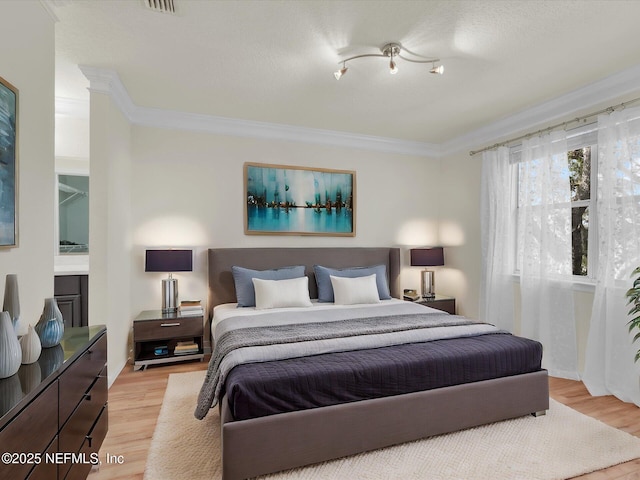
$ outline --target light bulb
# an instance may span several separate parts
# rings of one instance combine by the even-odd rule
[[[392,59],[389,64],[390,72],[391,74],[395,74],[398,72],[398,68],[396,64]]]
[[[340,79],[347,71],[349,69],[345,66],[343,66],[343,68],[338,70],[334,72],[334,77],[337,79],[335,80],[340,80]]]

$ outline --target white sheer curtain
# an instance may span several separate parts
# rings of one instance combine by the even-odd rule
[[[543,364],[553,376],[578,379],[576,332],[572,284],[565,279],[572,274],[571,227],[571,198],[567,150],[566,131],[558,131],[550,134],[523,141],[521,161],[519,165],[518,245],[518,259],[521,276],[520,284],[521,296],[521,331],[524,336],[539,340],[544,346]]]
[[[511,200],[513,175],[507,146],[498,149],[484,152],[483,157],[481,181],[481,228],[482,272],[480,316],[483,321],[490,322],[503,329],[510,331],[514,329],[513,283],[511,277],[513,273],[513,238],[512,231],[513,211]]]
[[[626,323],[630,319],[624,294],[631,285],[630,273],[640,264],[640,119],[640,109],[634,108],[598,117],[598,195],[597,199],[598,229],[598,273],[586,354],[585,369],[583,380],[592,395],[612,394],[624,401],[633,402],[640,407],[640,390],[639,385],[640,365],[634,363],[634,355],[640,344],[632,344]]]

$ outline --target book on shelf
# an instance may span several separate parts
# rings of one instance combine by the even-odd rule
[[[201,302],[200,300],[184,300],[180,302],[180,307],[183,308],[193,308],[202,307]]]
[[[195,353],[199,353],[199,348],[198,344],[192,341],[183,341],[181,342],[177,342],[176,346],[174,349],[174,355],[191,354]]]
[[[200,300],[185,300],[181,301],[178,309],[181,315],[195,315],[193,316],[203,315],[204,311],[202,306]]]

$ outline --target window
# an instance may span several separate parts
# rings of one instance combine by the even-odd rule
[[[591,167],[592,151],[596,147],[586,146],[568,152],[568,156],[570,176],[571,201],[572,205],[571,214],[572,250],[572,274],[580,276],[587,276],[589,272],[588,249],[589,243],[589,215],[592,210],[591,205],[592,194],[591,189]]]
[[[585,278],[594,278],[596,269],[596,253],[590,255],[590,250],[594,249],[596,245],[595,236],[597,232],[596,225],[597,151],[597,135],[595,125],[586,125],[569,133],[567,141],[569,150],[567,154],[568,160],[568,172],[558,172],[560,181],[569,182],[571,201],[571,236],[572,270],[573,276]],[[523,172],[531,170],[523,168],[521,161],[521,153],[519,147],[514,147],[510,154],[512,163],[518,165],[516,172],[518,179],[515,183],[517,189],[516,198],[518,212],[523,203],[522,198],[523,193],[520,188]],[[516,267],[520,270],[519,257]],[[557,207],[566,207],[566,202]]]

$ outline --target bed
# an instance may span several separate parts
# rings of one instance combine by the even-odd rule
[[[260,412],[260,408],[271,408],[270,402],[254,411],[244,411],[233,404],[235,387],[222,388],[218,405],[220,410],[223,480],[237,480],[280,471],[444,433],[529,414],[544,414],[549,404],[547,372],[541,368],[538,363],[529,365],[524,373],[515,374],[508,370],[493,378],[477,380],[466,378],[444,386],[418,386],[408,393],[388,392],[378,397],[369,393],[342,401],[328,400],[327,404],[313,405],[292,410],[285,406],[278,410]],[[232,268],[238,266],[258,270],[265,270],[295,265],[303,266],[311,299],[319,297],[313,265],[341,268],[359,266],[384,265],[389,296],[400,299],[400,250],[396,248],[231,248],[209,250],[209,287],[208,302],[210,309],[237,301]],[[442,349],[474,340],[476,348],[486,349],[490,346],[478,346],[478,341],[511,340],[503,331],[465,339],[437,339],[429,344],[431,352],[437,346]],[[326,368],[312,365],[321,361],[333,361],[333,365],[344,365],[352,361],[351,352],[335,352],[305,357],[308,368]],[[406,349],[419,347],[422,342],[406,345],[393,345],[364,349],[362,354],[408,355]],[[393,309],[427,308],[391,299],[378,308]],[[267,361],[263,365],[277,372],[296,359]],[[251,369],[241,365],[229,370],[225,382],[232,382],[235,373]],[[452,317],[437,320],[442,323],[458,321]],[[267,381],[256,390],[262,390],[275,382]],[[440,314],[428,318],[439,318],[447,315]],[[474,324],[468,328],[485,328]],[[295,364],[293,370],[299,370],[301,365]]]

